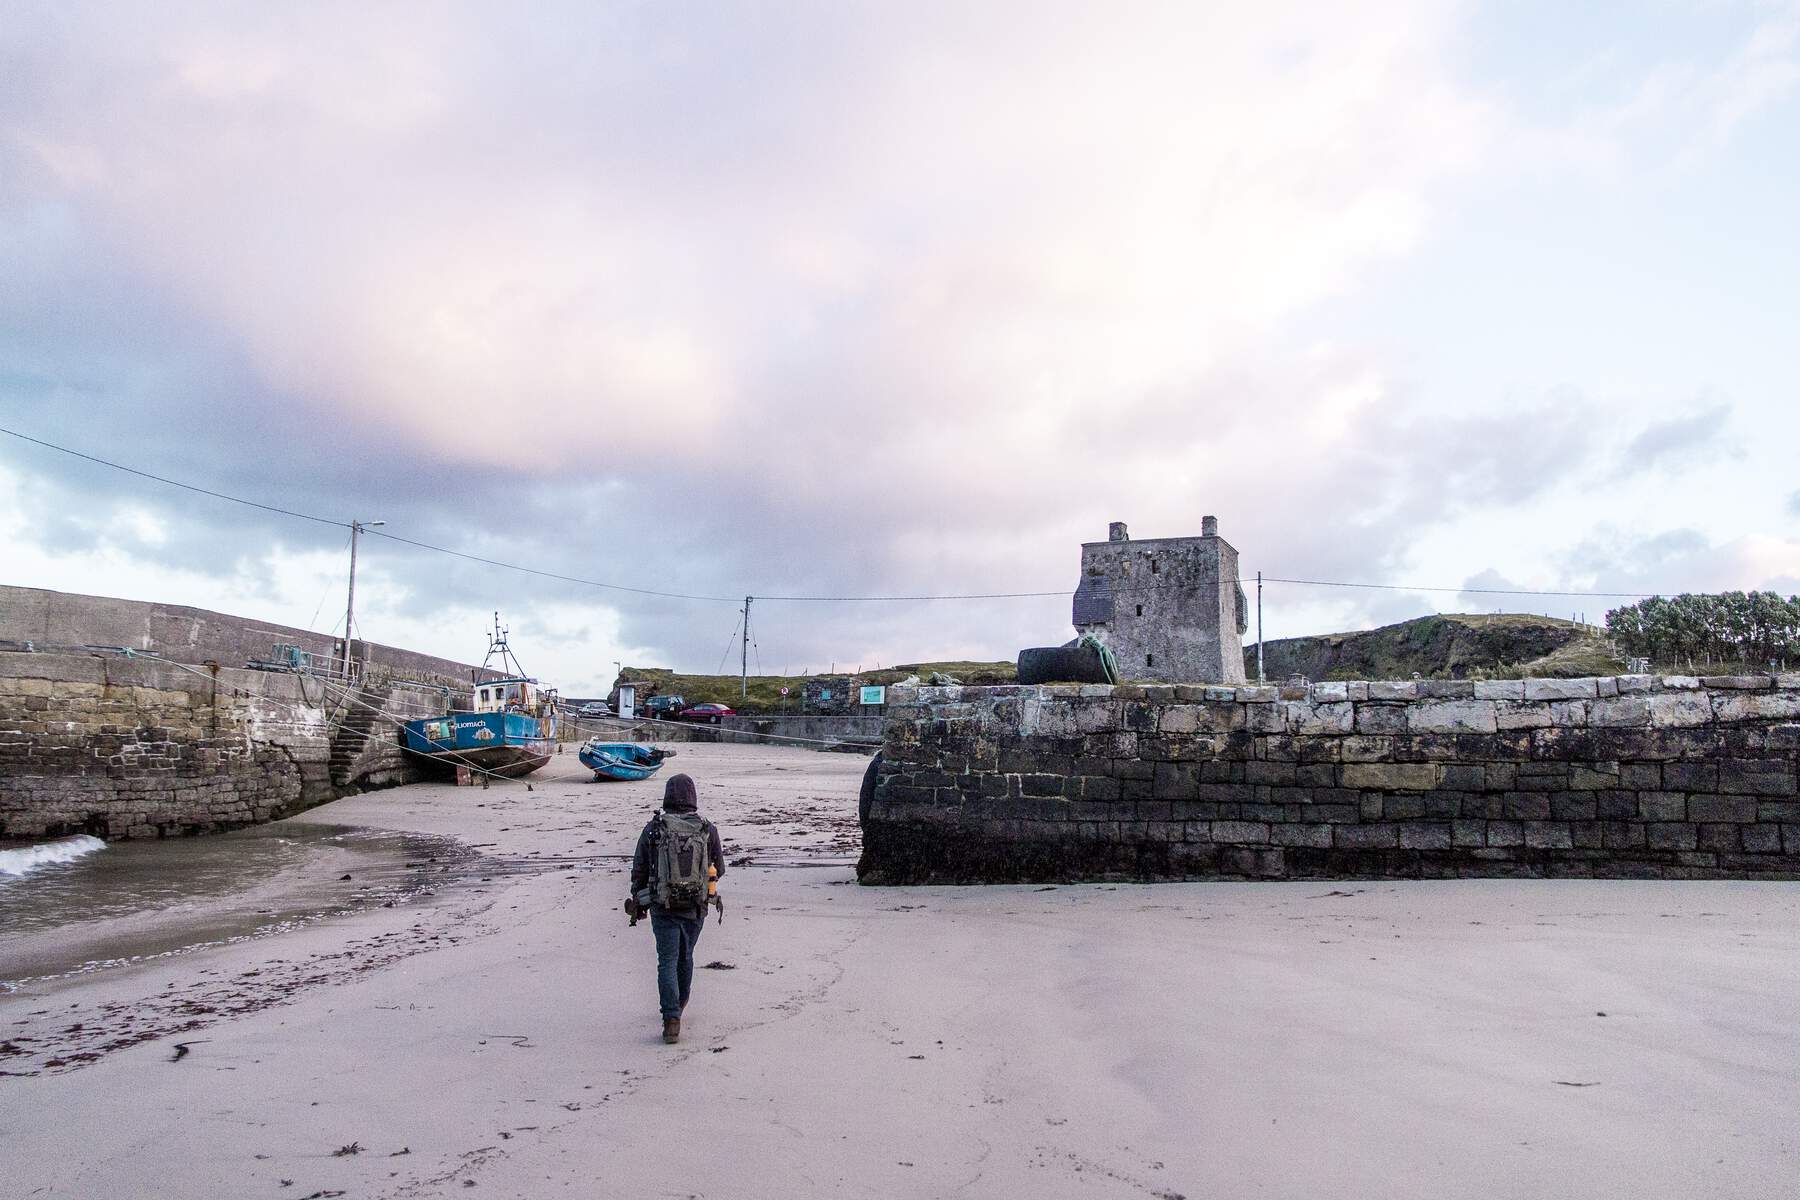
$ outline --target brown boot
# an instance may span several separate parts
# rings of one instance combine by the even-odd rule
[[[678,1043],[682,1024],[679,1019],[664,1019],[663,1024],[663,1042],[670,1044]]]

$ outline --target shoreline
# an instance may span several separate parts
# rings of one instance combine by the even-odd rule
[[[457,879],[478,867],[480,854],[447,837],[330,824],[276,824],[161,843],[127,842],[95,849],[94,856],[67,865],[66,872],[0,881],[0,928],[0,994],[47,994],[62,980],[129,968],[222,946],[274,937],[303,925],[348,916],[368,908],[409,903],[433,885],[438,863],[449,866]]]
[[[1791,998],[1800,992],[1800,885],[1778,883],[1528,880],[858,888],[848,867],[863,760],[787,749],[693,745],[676,765],[694,775],[733,861],[829,865],[728,867],[725,917],[704,926],[698,975],[681,1045],[659,1043],[650,934],[619,913],[626,855],[662,784],[587,784],[559,758],[526,788],[420,785],[351,797],[292,819],[455,836],[486,854],[487,878],[414,907],[376,908],[257,941],[69,982],[51,998],[0,997],[0,1040],[160,1004],[172,1024],[80,1068],[0,1081],[0,1135],[21,1151],[11,1184],[23,1195],[507,1196],[656,1194],[667,1187],[670,1125],[696,1126],[684,1191],[733,1200],[799,1196],[1443,1196],[1782,1194],[1795,1169],[1792,1081],[1800,1072]]]

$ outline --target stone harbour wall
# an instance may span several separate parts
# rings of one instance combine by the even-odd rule
[[[868,813],[859,876],[867,883],[981,882],[1099,878],[1576,876],[1800,878],[1800,674],[1752,676],[1327,683],[1304,687],[1062,686],[918,689],[893,695]]]
[[[395,726],[350,704],[345,694],[304,676],[245,670],[189,668],[153,659],[102,655],[0,653],[0,839],[42,838],[85,832],[110,839],[166,836],[228,829],[275,819],[330,800],[343,791],[390,785],[420,777],[419,764],[403,752]],[[367,694],[365,701],[406,716],[442,710],[438,694],[399,692]]]
[[[342,655],[342,641],[320,633],[187,606],[127,600],[0,584],[0,641],[6,649],[52,651],[109,646],[151,653],[173,661],[196,665],[215,660],[225,667],[243,667],[248,661],[268,659],[277,643],[289,644],[330,659]],[[449,660],[358,639],[352,642],[352,656],[367,668],[386,677],[467,688],[476,674],[496,678],[500,673]]]

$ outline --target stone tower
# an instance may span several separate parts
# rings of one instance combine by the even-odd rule
[[[1238,579],[1238,552],[1218,534],[1217,518],[1205,515],[1200,536],[1131,541],[1125,522],[1111,522],[1108,541],[1083,544],[1080,582],[1073,598],[1073,622],[1079,634],[1092,634],[1111,649],[1123,680],[1174,683],[1244,684],[1246,680],[1241,637],[1247,627],[1246,600]]]

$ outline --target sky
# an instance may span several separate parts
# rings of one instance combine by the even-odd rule
[[[706,672],[736,665],[737,607],[752,594],[752,670],[801,672],[934,659],[998,659],[1066,639],[1080,547],[1123,519],[1136,537],[1190,536],[1213,513],[1249,575],[1392,587],[1266,586],[1266,637],[1362,628],[1435,611],[1534,611],[1599,620],[1620,598],[1492,594],[1479,588],[1628,593],[1800,587],[1800,294],[1800,4],[1689,0],[1619,3],[901,4],[144,5],[0,2],[0,427],[155,474],[333,521],[330,525],[199,496],[0,434],[0,583],[185,603],[326,631],[342,629],[349,520],[384,521],[358,548],[358,636],[468,660],[498,608],[528,669],[576,694],[604,689],[617,662]],[[986,600],[779,600],[1002,592],[1065,593]],[[419,548],[383,533],[547,573],[535,576]]]

